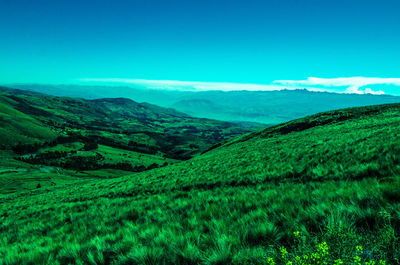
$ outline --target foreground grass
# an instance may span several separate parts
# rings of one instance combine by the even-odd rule
[[[27,192],[15,193],[0,198],[0,258],[2,264],[400,264],[400,182],[399,178],[400,130],[400,105],[387,105],[322,114],[275,127],[262,132],[237,139],[191,160],[121,178],[102,180],[60,187],[42,188]]]
[[[131,197],[100,191],[91,198],[81,199],[75,190],[68,191],[45,193],[3,202],[2,206],[0,255],[4,264],[17,264],[30,262],[34,264],[47,264],[53,262],[57,264],[213,264],[265,264],[270,257],[280,264],[284,261],[295,260],[296,256],[311,256],[318,244],[326,241],[330,253],[325,259],[330,262],[340,259],[347,263],[359,256],[365,261],[374,260],[385,260],[395,264],[400,257],[400,247],[397,233],[400,226],[400,202],[392,203],[390,196],[393,186],[369,178],[363,181],[298,184],[275,184],[253,187],[216,188],[212,190],[197,189]],[[366,250],[361,255],[356,255],[355,245],[361,245]],[[280,246],[285,247],[289,253],[283,259]],[[105,187],[113,189],[111,182]],[[297,237],[292,233],[299,230]],[[89,185],[80,188],[90,189]]]

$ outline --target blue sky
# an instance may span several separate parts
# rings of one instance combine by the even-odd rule
[[[225,90],[227,86],[257,89],[246,84],[263,85],[265,90],[282,87],[296,88],[303,87],[333,91],[361,93],[367,91],[400,94],[400,82],[395,78],[400,78],[400,1],[305,0],[225,1],[221,0],[177,1],[134,0],[130,1],[114,0],[56,0],[0,0],[0,83],[56,83],[104,83],[147,84],[152,88],[163,88],[202,87]]]

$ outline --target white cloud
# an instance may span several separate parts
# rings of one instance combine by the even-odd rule
[[[385,94],[385,92],[381,90],[375,91],[373,91],[373,90],[369,88],[365,88],[365,92],[366,94],[381,95]]]
[[[349,86],[360,87],[368,85],[377,84],[388,84],[400,86],[400,78],[386,78],[364,77],[356,77],[334,78],[324,78],[310,77],[305,80],[275,80],[274,83],[287,84],[297,84],[312,85],[335,86]]]
[[[287,89],[293,90],[301,88],[302,89],[306,88],[311,91],[326,91],[328,90],[318,88],[308,87],[300,86],[302,87],[288,87],[284,85],[272,84],[267,85],[261,84],[236,83],[222,82],[204,82],[190,81],[168,80],[155,80],[133,79],[109,78],[85,78],[78,81],[91,82],[116,83],[131,84],[141,85],[151,89],[167,89],[172,90],[195,91],[207,91],[211,90],[228,91],[237,91],[241,90],[256,91],[273,91]]]
[[[361,88],[368,85],[391,85],[400,86],[400,78],[387,78],[365,77],[357,77],[335,78],[322,78],[310,77],[305,80],[275,80],[274,83],[277,84],[294,86],[303,85],[315,86],[330,87],[347,87],[345,93],[368,94],[384,94],[384,91],[380,90],[378,91],[374,91],[368,87],[363,90]]]
[[[400,86],[400,78],[386,78],[364,77],[352,77],[330,78],[325,78],[309,77],[304,80],[276,80],[271,84],[258,84],[242,83],[220,82],[204,82],[190,81],[168,80],[154,80],[136,79],[114,78],[89,78],[79,79],[79,81],[84,82],[116,84],[133,84],[142,86],[151,89],[162,89],[188,91],[208,91],[212,90],[227,91],[237,91],[241,90],[256,91],[272,91],[288,89],[288,90],[305,89],[311,91],[328,92],[381,95],[386,93],[381,90],[374,90],[365,86],[374,85],[389,85]]]

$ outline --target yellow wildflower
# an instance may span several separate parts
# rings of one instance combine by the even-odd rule
[[[269,257],[267,259],[267,264],[271,265],[275,265],[275,262],[273,258]]]
[[[345,263],[340,259],[338,259],[334,261],[334,265],[339,265]]]
[[[357,253],[362,253],[363,251],[363,247],[361,245],[357,245],[356,248]]]
[[[281,254],[283,258],[288,254],[288,253],[285,247],[282,246],[280,249]]]
[[[361,264],[361,257],[357,256],[354,257],[354,262],[357,264]]]

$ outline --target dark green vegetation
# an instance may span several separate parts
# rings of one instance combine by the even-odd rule
[[[11,192],[43,185],[56,185],[61,176],[71,176],[71,183],[75,183],[75,177],[92,177],[99,178],[120,176],[164,166],[190,158],[194,155],[206,150],[216,143],[247,132],[252,129],[235,124],[207,119],[193,118],[185,114],[172,110],[145,103],[140,104],[128,99],[121,98],[88,100],[76,98],[50,96],[33,92],[4,88],[0,88],[0,154],[2,158],[0,162],[0,180],[3,184],[0,190]],[[26,178],[27,174],[35,177]],[[28,179],[35,180],[32,184]]]
[[[0,255],[2,264],[342,264],[400,264],[400,104],[394,104],[341,110],[311,116],[240,137],[216,146],[211,150],[189,160],[119,178],[82,181],[73,185],[48,187],[0,196]]]
[[[189,158],[194,154],[207,148],[212,144],[236,135],[249,131],[231,123],[205,119],[193,118],[185,114],[172,110],[145,103],[140,104],[128,99],[122,98],[87,100],[75,98],[57,97],[19,90],[0,88],[0,103],[2,107],[2,130],[5,131],[0,139],[0,145],[11,145],[17,142],[32,144],[38,140],[54,140],[56,136],[63,136],[73,138],[85,137],[89,140],[119,148],[151,154],[161,153],[168,157],[182,159]]]
[[[77,96],[91,99],[103,97],[119,97],[123,96],[139,102],[147,102],[166,107],[170,107],[196,117],[205,117],[219,120],[232,121],[241,121],[256,122],[266,124],[277,124],[320,112],[343,108],[390,103],[400,103],[400,97],[394,96],[365,94],[367,95],[329,93],[325,92],[312,92],[304,90],[260,91],[211,91],[197,92],[142,89],[138,86],[134,88],[128,87],[118,87],[98,86],[63,86],[19,85],[20,88],[57,95],[72,96]]]

